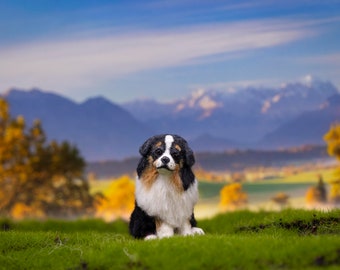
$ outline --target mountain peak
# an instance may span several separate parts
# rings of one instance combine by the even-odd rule
[[[84,105],[99,105],[97,106],[104,105],[113,105],[113,103],[109,101],[109,100],[104,97],[100,96],[95,96],[97,97],[93,97],[88,99],[81,104]]]
[[[321,80],[314,76],[310,74],[309,74],[302,77],[301,82],[303,84],[309,87],[310,87],[314,84],[320,82]]]
[[[222,103],[221,103],[216,100],[216,94],[214,91],[210,91],[203,89],[198,89],[194,91],[193,91],[189,97],[188,99],[183,100],[177,104],[175,112],[179,112],[187,108],[192,109],[197,109],[201,111],[202,112],[199,118],[199,119],[203,119],[209,117],[216,108],[222,107]]]
[[[15,97],[26,96],[30,96],[34,95],[35,96],[45,94],[45,92],[44,92],[38,88],[33,88],[28,90],[24,90],[16,88],[12,88],[8,90],[2,95],[6,97],[9,96]]]

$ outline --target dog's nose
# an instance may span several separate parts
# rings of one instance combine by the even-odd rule
[[[167,157],[165,156],[161,158],[162,163],[164,164],[168,164],[170,161],[171,160]]]

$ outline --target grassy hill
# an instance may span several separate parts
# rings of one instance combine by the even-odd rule
[[[127,224],[122,221],[107,223],[97,220],[63,221],[30,221],[14,222],[7,220],[1,220],[0,243],[0,269],[151,269],[317,269],[321,268],[334,269],[340,269],[340,210],[334,210],[327,212],[296,210],[286,210],[281,212],[253,212],[243,211],[220,215],[211,219],[199,220],[199,226],[205,230],[206,235],[191,237],[175,237],[167,239],[147,241],[135,240],[130,237],[127,232]]]

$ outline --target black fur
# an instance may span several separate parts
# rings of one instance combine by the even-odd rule
[[[197,226],[197,222],[194,216],[194,214],[193,212],[190,220],[190,223],[192,227],[196,227]]]
[[[138,177],[139,178],[140,178],[142,173],[148,165],[148,162],[146,157],[142,157],[139,162],[137,166],[137,171],[136,169]]]
[[[180,171],[180,176],[182,180],[182,183],[184,191],[186,191],[195,180],[195,176],[190,167],[186,165]]]
[[[131,215],[129,226],[129,230],[131,235],[138,239],[140,239],[144,238],[149,235],[157,233],[156,232],[155,218],[150,216],[144,211],[135,203],[135,208]]]

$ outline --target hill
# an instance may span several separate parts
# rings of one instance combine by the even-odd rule
[[[132,115],[117,105],[101,97],[92,98],[80,104],[74,102],[66,98],[52,93],[49,93],[36,89],[25,91],[13,89],[4,95],[10,105],[12,115],[23,115],[29,124],[36,119],[41,119],[49,140],[54,139],[58,141],[67,140],[76,145],[87,160],[100,160],[114,158],[122,158],[136,153],[136,149],[143,143],[144,139],[152,134],[149,128],[135,119]]]

